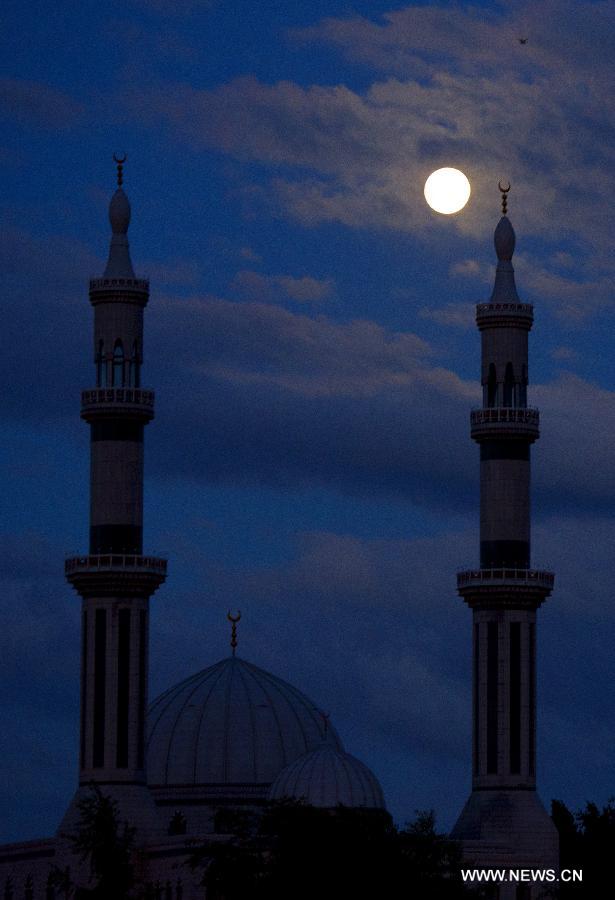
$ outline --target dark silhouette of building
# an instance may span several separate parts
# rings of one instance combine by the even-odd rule
[[[457,590],[473,611],[473,729],[472,792],[451,834],[463,842],[466,859],[485,868],[558,868],[558,835],[536,792],[536,611],[553,589],[554,574],[530,567],[530,446],[539,436],[539,410],[527,406],[528,362],[528,336],[533,320],[533,306],[518,299],[512,263],[516,235],[506,214],[506,195],[503,191],[503,215],[495,230],[494,240],[498,260],[494,288],[489,302],[477,305],[476,319],[482,342],[481,380],[483,388],[483,407],[471,413],[471,436],[480,446],[480,568],[459,573]],[[500,899],[535,896],[539,887],[509,885],[500,886]]]
[[[364,764],[347,753],[329,718],[298,689],[236,655],[236,616],[233,621],[232,654],[168,690],[147,707],[149,599],[166,578],[167,561],[143,552],[143,428],[154,416],[154,392],[141,386],[143,355],[143,312],[149,297],[149,281],[134,276],[127,236],[131,207],[122,186],[123,160],[118,160],[118,185],[108,209],[112,232],[108,261],[102,277],[90,280],[90,300],[94,309],[94,362],[97,385],[82,392],[81,417],[90,425],[91,449],[89,553],[65,560],[66,577],[82,598],[82,639],[79,785],[54,837],[0,847],[0,889],[6,898],[50,899],[56,890],[49,879],[53,869],[66,874],[66,883],[88,887],[90,866],[75,853],[71,837],[80,828],[82,803],[95,790],[116,809],[119,820],[133,827],[138,863],[135,875],[147,894],[167,900],[190,900],[204,897],[200,873],[185,866],[197,842],[229,840],[216,831],[219,809],[256,809],[279,797],[303,798],[313,805],[332,810],[340,803],[351,808],[384,809],[384,800],[378,780]]]

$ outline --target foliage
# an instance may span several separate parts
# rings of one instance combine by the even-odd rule
[[[227,831],[219,840],[210,840],[192,855],[191,866],[204,868],[203,882],[212,900],[289,900],[306,900],[366,896],[391,898],[434,897],[451,900],[470,896],[461,884],[459,846],[436,832],[433,812],[418,813],[414,822],[399,830],[385,811],[351,809],[341,806],[334,811],[316,808],[294,801],[280,801],[259,814],[239,811],[226,811],[216,819],[217,831]]]
[[[587,802],[586,807],[574,814],[561,802],[556,800],[552,801],[552,817],[560,835],[560,868],[573,869],[581,869],[583,873],[583,882],[560,884],[560,900],[593,900],[597,897],[610,896],[612,892],[612,861],[611,854],[615,845],[615,798],[611,798],[601,809],[593,802]]]
[[[110,797],[103,794],[97,785],[91,784],[91,793],[80,800],[78,806],[80,817],[76,831],[69,839],[75,852],[79,854],[82,860],[89,863],[90,877],[95,883],[92,889],[77,888],[74,895],[76,900],[87,898],[123,900],[130,897],[134,879],[132,859],[135,829],[126,822],[120,823],[117,802]]]

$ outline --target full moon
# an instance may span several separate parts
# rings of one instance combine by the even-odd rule
[[[427,203],[434,211],[448,215],[459,211],[465,206],[470,196],[471,190],[470,184],[464,173],[457,169],[445,167],[435,171],[427,178],[424,188],[424,193]]]

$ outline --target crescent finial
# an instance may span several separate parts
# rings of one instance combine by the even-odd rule
[[[507,195],[511,188],[510,180],[507,182],[507,186],[505,188],[500,181],[498,181],[498,187],[501,193],[502,211],[502,215],[505,216],[507,212]]]
[[[236,616],[233,616],[229,610],[227,614],[227,619],[232,623],[231,644],[233,658],[236,654],[237,640],[237,624],[241,618],[241,611],[238,610]]]
[[[127,157],[125,152],[122,157],[118,157],[114,152],[113,158],[117,165],[117,181],[118,187],[122,187],[123,177],[123,166],[126,161]]]

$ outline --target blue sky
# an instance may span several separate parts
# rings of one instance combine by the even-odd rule
[[[470,613],[455,595],[455,571],[478,558],[478,454],[469,437],[468,409],[478,403],[479,340],[473,304],[488,299],[494,266],[492,233],[499,216],[498,179],[511,179],[509,212],[517,233],[516,271],[519,294],[536,305],[531,344],[530,401],[541,408],[542,436],[533,453],[534,559],[555,569],[557,589],[540,614],[540,794],[580,807],[589,798],[601,803],[614,793],[610,749],[615,743],[612,579],[615,429],[613,208],[615,126],[612,113],[615,3],[563,2],[398,5],[376,2],[255,3],[148,0],[19,3],[3,3],[0,62],[2,267],[1,526],[2,661],[5,687],[3,839],[35,837],[54,830],[75,782],[78,717],[78,601],[63,580],[63,557],[87,546],[88,429],[79,420],[79,391],[93,383],[87,278],[102,272],[108,245],[107,202],[114,188],[113,152],[128,153],[124,183],[134,209],[130,235],[135,270],[152,281],[147,313],[144,380],[157,391],[157,417],[146,433],[146,547],[169,554],[170,578],[152,601],[151,695],[228,653],[228,608],[241,608],[240,653],[300,687],[331,714],[346,746],[375,769],[398,821],[431,806],[449,828],[469,791]],[[443,164],[461,167],[472,182],[472,198],[462,214],[444,218],[426,208],[422,192],[426,175]]]

